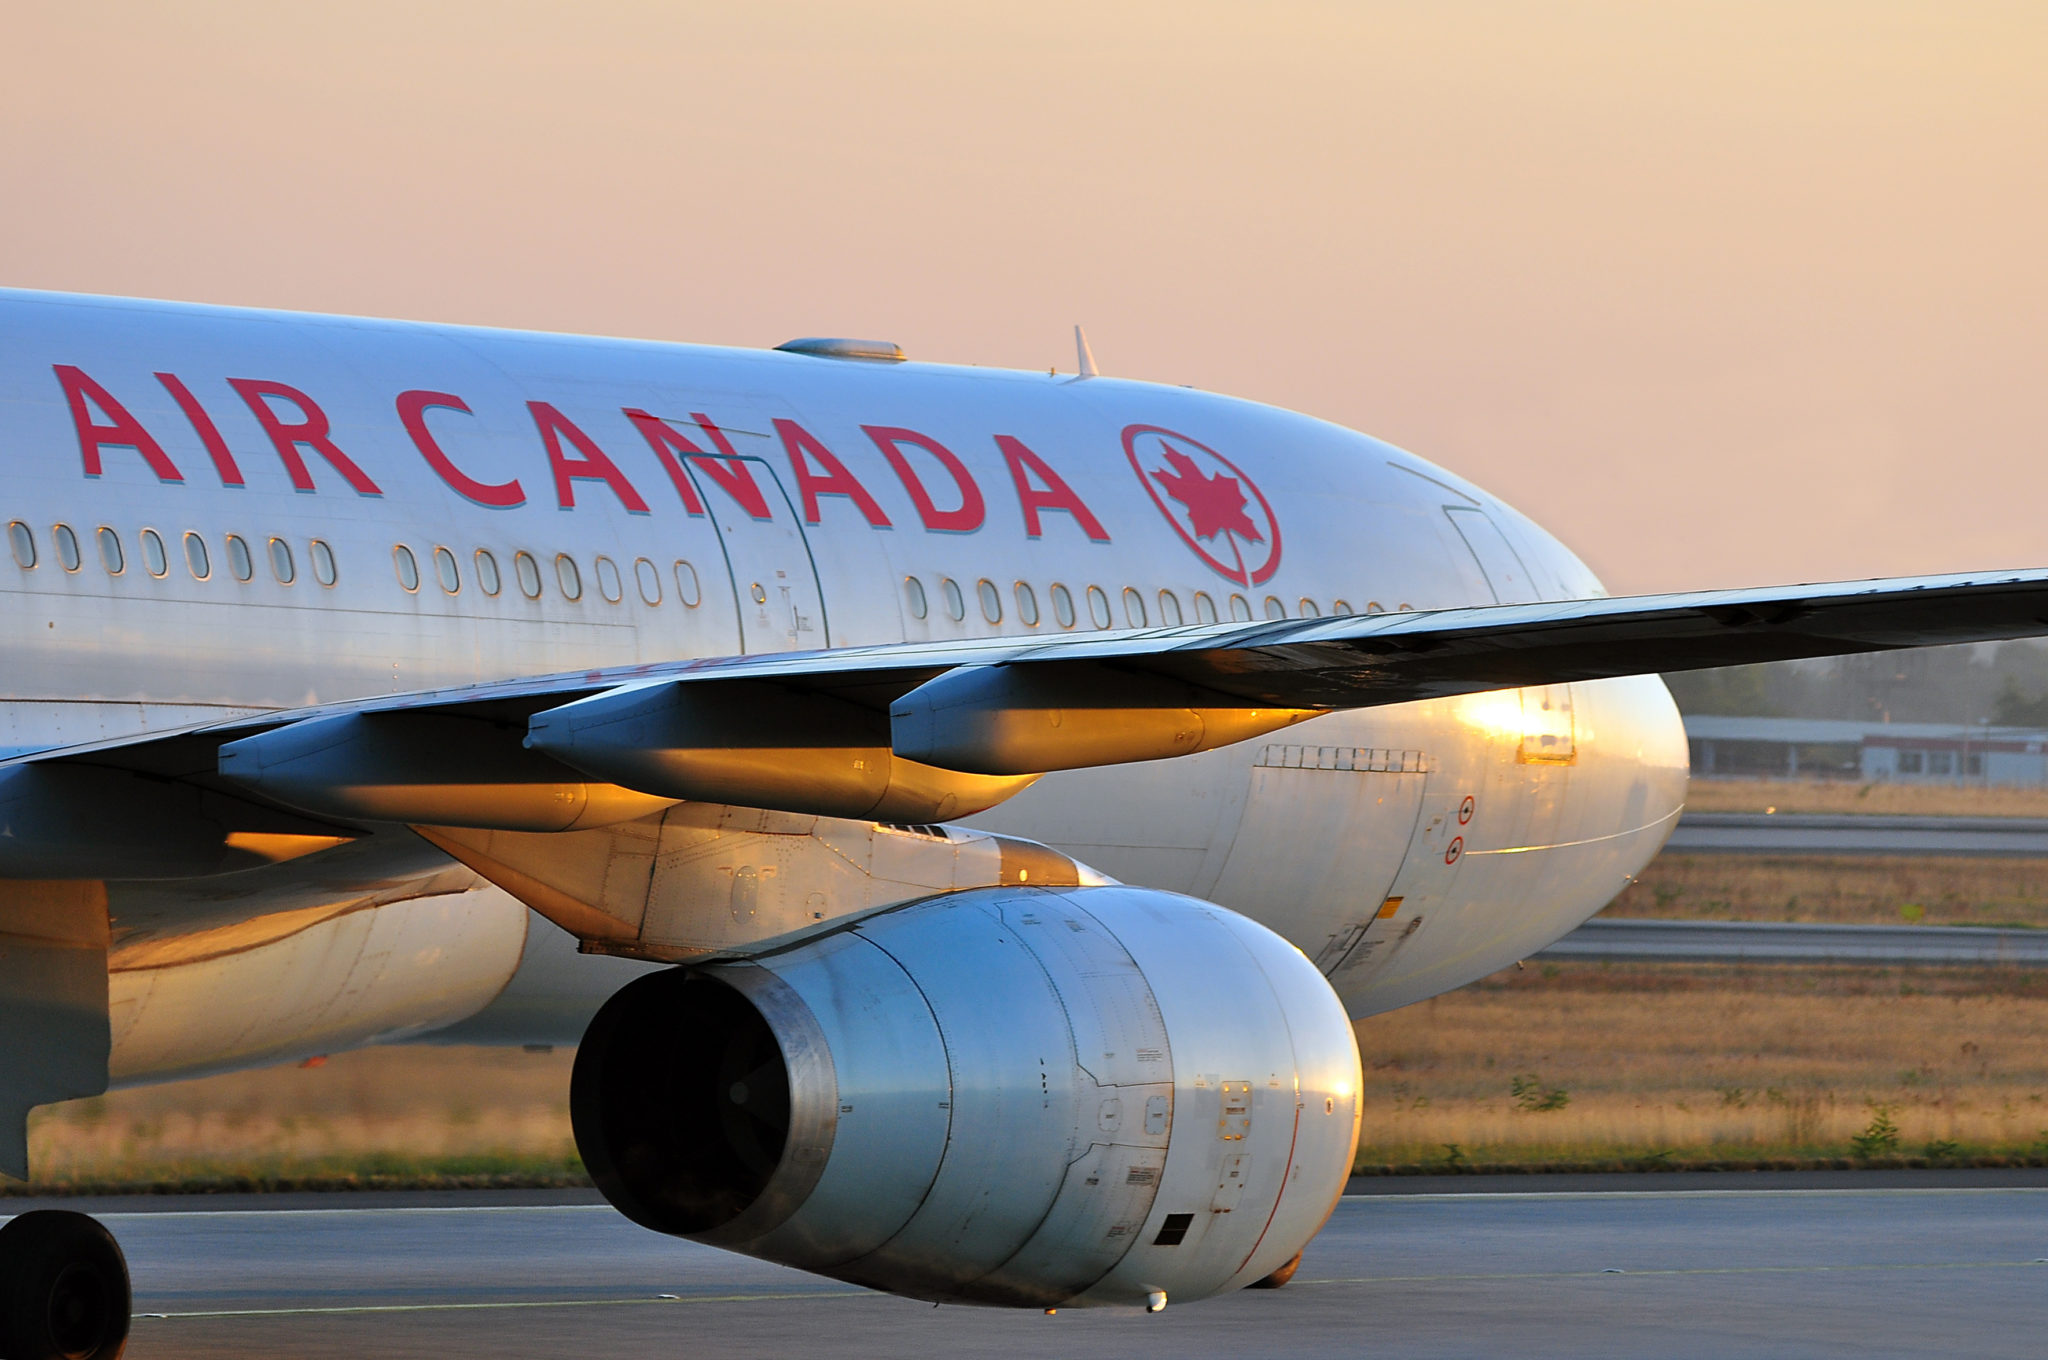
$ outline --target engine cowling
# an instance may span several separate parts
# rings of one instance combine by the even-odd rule
[[[1060,889],[984,888],[913,903],[767,957],[645,976],[620,991],[595,1018],[575,1061],[571,1107],[578,1146],[600,1190],[640,1225],[864,1285],[933,1301],[1041,1307],[1193,1300],[1254,1282],[1293,1258],[1326,1221],[1352,1165],[1358,1127],[1359,1059],[1347,1017],[1322,977],[1298,950],[1264,927],[1216,905],[1154,890],[1103,886]]]

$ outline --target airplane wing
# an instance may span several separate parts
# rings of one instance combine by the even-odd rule
[[[624,820],[684,798],[905,823],[942,821],[989,807],[1045,771],[1180,755],[1235,742],[1326,712],[1523,686],[1764,661],[2048,634],[2048,570],[1566,601],[1033,638],[1013,636],[718,658],[513,680],[265,714],[207,726],[34,753],[0,765],[0,875],[57,877],[75,853],[106,857],[111,834],[143,861],[152,857],[138,826],[166,826],[168,841],[189,841],[193,822],[214,827],[212,854],[239,835],[245,864],[356,834],[379,822],[553,830]]]

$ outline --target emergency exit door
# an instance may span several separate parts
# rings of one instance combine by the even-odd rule
[[[761,457],[738,454],[713,460],[690,458],[682,461],[718,533],[738,622],[741,650],[747,654],[827,648],[832,642],[821,583],[801,520],[771,464]]]

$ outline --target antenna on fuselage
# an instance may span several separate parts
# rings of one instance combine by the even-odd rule
[[[1077,323],[1074,329],[1077,352],[1078,374],[1084,378],[1099,376],[1099,372],[1083,328]]]

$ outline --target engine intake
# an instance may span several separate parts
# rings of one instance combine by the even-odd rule
[[[1326,983],[1299,951],[1263,927],[1213,904],[1150,890],[1116,887],[976,889],[910,904],[768,957],[651,975],[626,986],[595,1018],[576,1059],[571,1108],[579,1150],[606,1198],[641,1225],[880,1289],[935,1301],[1045,1307],[1198,1298],[1253,1282],[1291,1260],[1326,1219],[1348,1174],[1357,1139],[1359,1064],[1349,1023]]]

